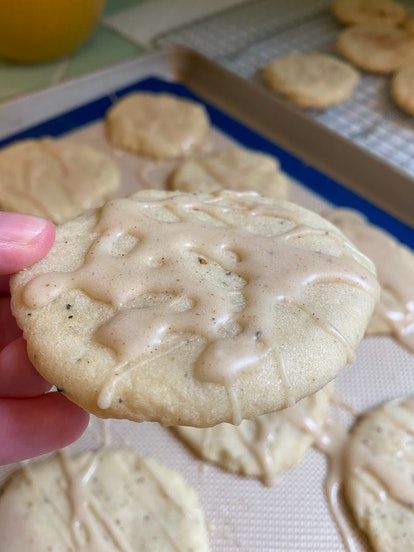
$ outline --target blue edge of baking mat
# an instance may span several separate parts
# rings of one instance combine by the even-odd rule
[[[112,94],[100,98],[17,133],[0,141],[0,147],[19,139],[30,138],[44,136],[58,136],[102,118],[107,110],[114,103],[111,99],[114,95],[119,98],[133,91],[167,92],[183,97],[194,99],[204,104],[207,109],[213,125],[246,147],[262,151],[278,158],[284,170],[303,185],[315,192],[335,205],[353,208],[363,213],[374,223],[389,231],[401,241],[414,248],[414,230],[405,224],[317,170],[307,165],[296,156],[270,141],[192,93],[188,88],[180,84],[167,81],[157,78],[149,77],[119,90]]]

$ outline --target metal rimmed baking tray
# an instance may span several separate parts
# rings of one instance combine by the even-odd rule
[[[413,232],[401,219],[408,219],[410,196],[405,194],[393,207],[394,216],[379,207],[387,202],[377,187],[367,188],[366,183],[378,179],[384,170],[393,171],[365,154],[353,155],[352,144],[334,144],[334,137],[316,123],[302,120],[300,116],[258,90],[255,86],[232,74],[194,52],[178,49],[140,59],[21,98],[0,107],[0,146],[25,137],[51,135],[86,141],[108,149],[101,120],[106,110],[116,98],[134,90],[163,91],[194,98],[207,106],[217,141],[236,141],[250,148],[264,151],[279,158],[284,169],[294,181],[291,186],[290,199],[321,212],[331,203],[349,206],[361,210],[375,222],[386,228],[402,240],[412,244]],[[130,445],[142,454],[149,455],[182,473],[198,492],[209,524],[212,551],[339,551],[344,548],[328,510],[323,491],[325,460],[311,449],[300,465],[284,475],[275,487],[266,488],[258,481],[235,476],[196,460],[170,431],[157,425],[115,421],[110,423],[114,445]],[[386,336],[364,339],[354,363],[345,369],[337,381],[337,391],[360,411],[383,401],[412,392],[414,385],[414,357]],[[83,450],[100,444],[100,423],[95,419],[85,436],[72,449]],[[123,156],[118,159],[131,188],[141,167],[139,163],[133,166],[131,156]],[[11,471],[12,467],[0,469],[0,480]],[[323,156],[319,147],[321,140],[327,145]],[[405,178],[399,174],[402,193]]]

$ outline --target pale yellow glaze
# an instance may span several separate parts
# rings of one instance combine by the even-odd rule
[[[23,300],[29,308],[37,308],[47,305],[67,290],[78,289],[95,299],[116,307],[119,311],[97,330],[95,337],[98,342],[114,351],[119,363],[104,385],[99,395],[98,406],[102,409],[110,407],[115,385],[128,369],[128,364],[143,354],[156,352],[166,335],[181,333],[201,336],[205,341],[205,348],[194,363],[194,375],[199,381],[225,386],[233,404],[234,422],[239,423],[241,419],[233,386],[241,374],[254,367],[272,352],[273,310],[278,301],[290,302],[306,310],[301,298],[306,287],[324,283],[340,283],[359,288],[376,298],[378,291],[375,276],[354,258],[360,253],[350,247],[339,257],[297,247],[294,242],[306,236],[326,235],[338,240],[342,237],[328,230],[316,229],[303,224],[300,216],[282,205],[260,205],[257,194],[223,192],[200,200],[196,196],[182,194],[155,200],[139,201],[133,197],[111,201],[101,209],[94,232],[96,236],[82,265],[73,272],[50,273],[35,277],[23,290]],[[214,263],[222,267],[224,277],[238,281],[236,288],[242,293],[242,304],[235,310],[230,293],[203,275],[196,280],[189,275],[185,260],[188,254],[197,255],[200,265]],[[278,235],[259,235],[237,225],[237,213],[255,220],[278,219],[287,230]],[[309,311],[308,313],[324,331],[334,336],[344,347],[350,360],[353,352],[347,340],[333,325]],[[146,294],[165,294],[169,299],[161,304],[143,309],[134,308],[134,300]],[[129,245],[129,251],[119,255],[112,252],[121,238]],[[169,221],[157,219],[157,212],[161,207],[168,215]],[[291,404],[290,385],[286,380],[286,404]],[[279,371],[284,379],[283,361],[279,360]]]
[[[328,213],[325,217],[333,223],[368,257],[372,260],[376,267],[378,279],[382,289],[381,299],[376,307],[375,315],[382,320],[398,340],[414,353],[414,254],[397,242],[392,236],[381,229],[371,224],[361,215],[355,211],[344,209],[336,209]]]

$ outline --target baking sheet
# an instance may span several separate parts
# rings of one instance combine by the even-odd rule
[[[212,551],[341,551],[344,547],[330,515],[323,491],[323,481],[326,471],[324,458],[314,450],[310,450],[302,463],[284,475],[276,486],[268,489],[258,481],[233,475],[196,459],[175,437],[170,431],[154,423],[137,424],[124,421],[112,421],[110,425],[114,445],[130,445],[141,454],[151,456],[182,473],[198,492],[208,521]],[[364,340],[358,351],[356,361],[345,369],[338,379],[337,389],[343,398],[360,410],[364,410],[382,401],[410,393],[414,388],[414,357],[388,337],[369,337]],[[95,102],[69,116],[43,123],[34,130],[24,131],[25,135],[38,134],[42,131],[59,135],[70,127],[65,139],[83,140],[105,149],[109,147],[105,140],[102,122],[93,120],[99,111]],[[223,146],[230,140],[241,140],[244,145],[268,151],[271,145],[257,134],[225,115],[210,109],[216,126],[207,147]],[[131,155],[110,150],[111,154],[122,168],[124,175],[123,193],[138,189],[143,173],[156,179],[157,186],[162,186],[163,180],[171,167],[169,163],[154,166],[151,162],[140,160]],[[291,185],[290,199],[321,213],[330,203],[312,192],[302,183],[296,181]],[[94,419],[88,431],[82,439],[70,448],[75,451],[82,450],[101,444],[102,422]],[[285,168],[293,179],[315,177],[315,171],[293,161],[289,153],[279,148]],[[150,86],[170,90],[174,83],[153,79],[133,86],[137,88]],[[367,203],[348,191],[345,197],[347,204],[365,208]],[[388,215],[371,206],[372,211],[387,225]],[[0,479],[4,478],[14,467],[0,468]],[[175,93],[189,94],[188,89],[181,87],[174,87]],[[333,190],[342,190],[336,183],[332,182]],[[394,220],[397,230],[405,227]],[[37,108],[32,100],[31,109]]]

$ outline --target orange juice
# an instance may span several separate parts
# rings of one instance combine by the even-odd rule
[[[95,28],[101,15],[105,0],[6,0],[0,3],[0,56],[19,62],[33,62],[44,61],[66,55],[80,46],[87,38]]]

